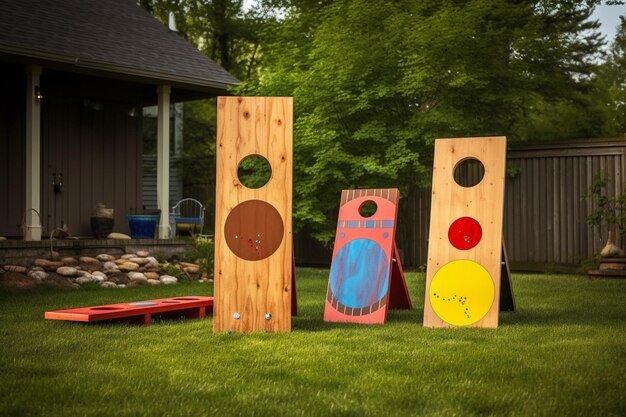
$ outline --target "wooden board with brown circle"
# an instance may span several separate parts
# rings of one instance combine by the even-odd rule
[[[293,277],[292,216],[292,149],[293,105],[291,97],[218,97],[216,189],[214,332],[288,332],[291,328]]]
[[[435,144],[432,190],[432,200],[426,280],[426,289],[424,311],[424,327],[440,327],[461,326],[494,328],[498,326],[501,280],[509,277],[501,276],[503,245],[502,233],[506,152],[506,137],[482,137],[474,138],[436,139]]]

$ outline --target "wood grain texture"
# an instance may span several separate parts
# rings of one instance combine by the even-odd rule
[[[498,323],[502,239],[502,227],[506,148],[506,138],[502,137],[439,139],[435,141],[432,193],[432,199],[426,281],[426,293],[424,311],[424,327],[446,327],[451,326],[436,314],[431,303],[429,291],[434,276],[444,265],[457,260],[468,260],[478,263],[488,272],[494,285],[495,295],[492,305],[483,317],[469,326],[476,327],[497,327]],[[453,221],[466,215],[477,220],[482,228],[482,237],[479,244],[468,250],[457,249],[449,242],[448,231]],[[455,167],[466,158],[475,158],[483,163],[485,171],[482,181],[473,187],[463,187],[458,185],[453,178]]]
[[[278,332],[287,332],[291,330],[292,264],[293,260],[292,233],[292,154],[293,107],[292,98],[242,97],[218,97],[218,118],[216,194],[215,253],[215,290],[214,331],[253,332],[257,331]],[[279,246],[271,255],[259,260],[246,260],[236,256],[226,243],[225,224],[230,213],[240,204],[252,200],[267,202],[275,208],[282,218],[284,227]],[[246,188],[239,180],[237,174],[239,163],[248,155],[260,155],[268,160],[272,169],[271,177],[267,184],[257,189]],[[253,242],[258,238],[263,242],[263,236],[255,236]],[[267,313],[272,314],[269,321],[265,317]],[[238,233],[235,226],[231,233]],[[244,236],[246,240],[254,237]]]

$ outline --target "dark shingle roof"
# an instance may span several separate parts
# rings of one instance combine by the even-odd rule
[[[227,86],[237,84],[238,80],[195,48],[178,34],[170,30],[131,0],[0,0],[0,53],[44,60],[82,68],[128,75],[195,87],[201,87],[224,91]]]

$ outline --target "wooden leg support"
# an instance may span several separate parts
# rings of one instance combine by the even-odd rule
[[[143,314],[145,315],[141,315],[115,319],[115,321],[117,321],[131,325],[143,325],[148,326],[152,324],[151,314]]]

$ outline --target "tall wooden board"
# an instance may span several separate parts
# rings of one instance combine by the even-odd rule
[[[324,317],[324,321],[381,324],[385,322],[388,308],[408,309],[412,308],[398,252],[395,243],[399,189],[371,189],[369,190],[344,190],[342,194],[328,287]],[[365,217],[361,214],[361,208],[367,204],[371,206],[374,213]]]
[[[288,332],[291,328],[293,266],[292,225],[292,147],[293,107],[292,98],[245,97],[218,97],[218,123],[216,181],[215,278],[214,332],[228,331],[239,332],[265,331],[270,332]],[[249,188],[243,185],[238,175],[238,168],[243,159],[255,154],[266,159],[271,167],[271,175],[268,182],[259,188]]]
[[[468,326],[496,328],[498,324],[501,276],[503,206],[506,152],[506,137],[485,137],[478,138],[438,139],[435,144],[433,175],[431,219],[430,224],[424,314],[424,327]],[[455,172],[467,160],[484,167],[484,176],[477,184],[461,185],[455,179]]]

